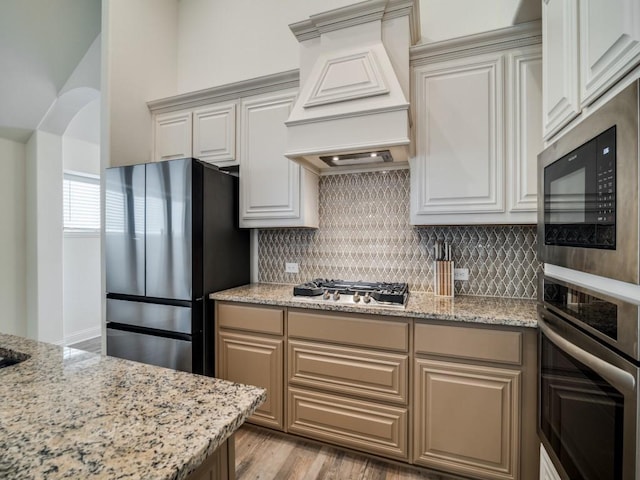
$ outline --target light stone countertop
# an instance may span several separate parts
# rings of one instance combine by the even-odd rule
[[[0,478],[16,480],[27,479],[182,479],[195,469],[227,439],[267,397],[264,389],[94,354],[8,335],[0,334],[0,357],[30,357],[21,363],[0,370]]]
[[[421,292],[410,292],[406,309],[378,308],[368,308],[362,305],[352,306],[327,302],[312,303],[293,296],[293,285],[267,284],[256,283],[210,294],[210,298],[214,300],[303,308],[331,311],[347,312],[427,319],[523,327],[537,328],[536,300],[472,296],[457,296],[453,298],[436,297],[432,294]]]

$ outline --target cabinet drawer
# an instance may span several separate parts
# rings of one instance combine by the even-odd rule
[[[382,400],[403,404],[407,404],[408,364],[408,355],[379,353],[354,348],[336,347],[292,340],[289,344],[289,362],[288,371],[290,384],[318,388],[340,393],[362,396],[369,399]]]
[[[383,406],[375,403],[352,400],[337,396],[310,392],[300,389],[289,388],[288,415],[289,432],[383,456],[404,460],[408,460],[407,417],[407,409]]]
[[[415,323],[415,353],[420,354],[429,354],[517,365],[522,365],[522,336],[521,332],[506,331],[478,328],[471,328]]]
[[[278,335],[284,335],[284,314],[283,309],[277,308],[257,307],[239,304],[227,303],[217,303],[217,319],[219,328],[226,328]]]
[[[391,320],[377,320],[360,318],[354,316],[307,312],[290,310],[288,316],[288,328],[289,336],[351,345],[407,352],[409,341],[409,323],[405,321]]]

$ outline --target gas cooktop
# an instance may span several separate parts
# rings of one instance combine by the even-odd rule
[[[366,282],[322,279],[315,279],[311,281],[294,287],[294,295],[297,299],[317,303],[328,303],[352,305],[360,305],[364,307],[405,308],[409,293],[407,283]]]

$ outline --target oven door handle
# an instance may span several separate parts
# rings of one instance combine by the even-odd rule
[[[544,321],[545,317],[553,319],[558,317],[549,312],[539,312],[542,321],[538,321],[538,326],[544,335],[559,348],[597,373],[617,388],[624,391],[634,391],[636,383],[634,377],[629,373],[605,361],[575,345],[554,331],[551,326]]]

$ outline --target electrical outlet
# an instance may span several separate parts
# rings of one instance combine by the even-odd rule
[[[287,262],[286,264],[285,262],[285,272],[288,273],[299,273],[299,264],[297,263],[291,263]]]
[[[467,281],[469,280],[469,269],[467,268],[454,268],[454,280]]]

